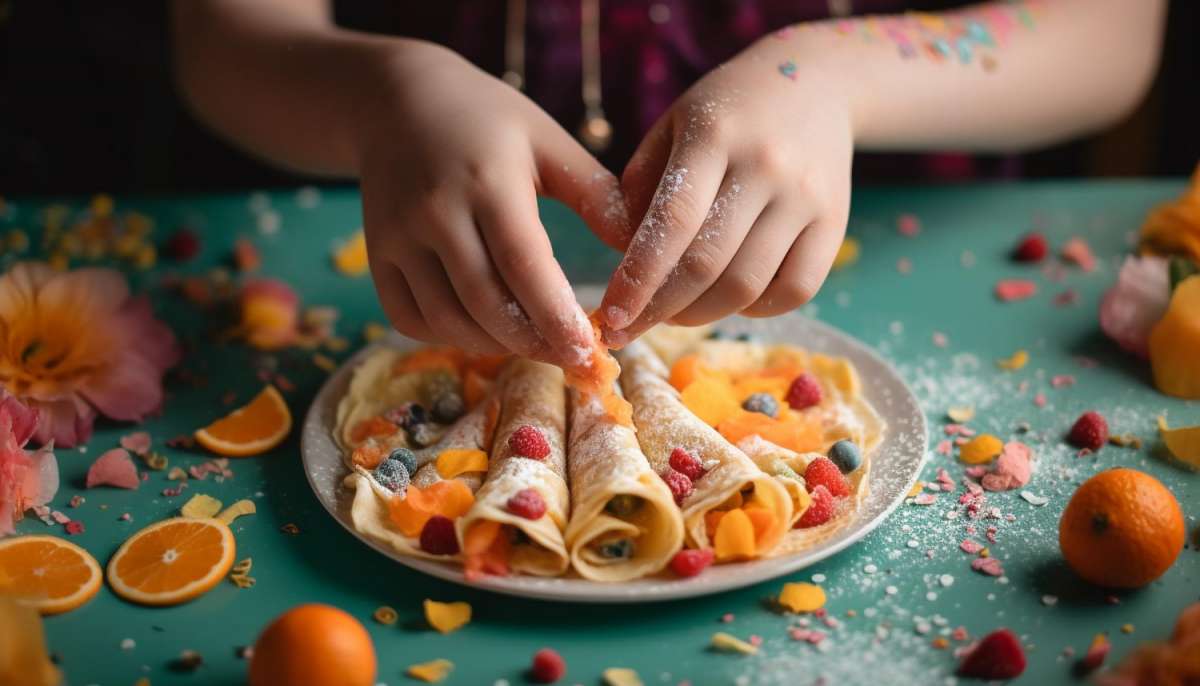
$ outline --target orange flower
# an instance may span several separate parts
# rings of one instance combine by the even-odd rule
[[[70,447],[89,439],[96,413],[118,420],[138,421],[160,408],[163,400],[162,375],[178,361],[180,352],[173,332],[154,318],[147,298],[131,296],[127,282],[119,272],[104,268],[86,268],[60,274],[41,262],[21,262],[0,277],[0,387],[39,413],[33,440],[43,445],[53,440],[59,447]]]
[[[259,279],[245,283],[239,294],[241,321],[237,331],[251,346],[264,350],[273,350],[286,347],[296,342],[298,335],[298,314],[299,298],[293,289],[284,282],[271,279]]]

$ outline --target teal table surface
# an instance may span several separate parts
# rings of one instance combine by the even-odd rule
[[[1023,437],[1037,452],[1035,475],[1026,490],[1050,500],[1038,508],[1012,492],[987,495],[1000,517],[973,523],[997,528],[991,550],[1004,564],[1000,579],[974,572],[958,546],[969,524],[953,493],[928,506],[904,505],[872,534],[843,553],[791,576],[707,598],[626,606],[559,604],[503,597],[424,577],[376,553],[343,530],[315,500],[301,467],[297,432],[266,456],[232,461],[232,479],[195,481],[178,497],[165,497],[166,472],[153,472],[137,491],[82,487],[89,462],[133,428],[103,421],[85,448],[57,451],[64,484],[53,504],[87,527],[73,538],[104,564],[124,539],[140,527],[173,514],[196,492],[225,501],[253,498],[259,512],[234,523],[239,558],[252,557],[256,587],[241,590],[227,581],[192,603],[160,610],[129,605],[105,588],[86,607],[46,621],[48,640],[72,685],[129,686],[144,676],[153,684],[243,684],[247,663],[236,655],[276,614],[303,602],[327,602],[360,617],[375,640],[381,684],[416,683],[403,674],[408,665],[441,657],[456,664],[445,684],[521,684],[534,651],[553,646],[569,663],[564,684],[598,684],[603,668],[634,667],[647,684],[954,684],[956,627],[975,637],[1003,626],[1020,634],[1030,665],[1019,684],[1072,683],[1070,649],[1081,654],[1096,633],[1108,632],[1116,661],[1140,642],[1168,635],[1180,607],[1200,599],[1200,554],[1194,541],[1200,509],[1200,477],[1163,460],[1154,421],[1164,411],[1174,424],[1200,424],[1200,404],[1168,399],[1151,388],[1146,365],[1118,351],[1098,330],[1097,306],[1148,207],[1180,193],[1182,181],[866,189],[856,193],[849,232],[863,243],[859,262],[831,276],[807,312],[862,339],[893,363],[915,391],[931,421],[931,445],[924,480],[943,467],[958,481],[964,467],[934,451],[949,406],[974,405],[974,427],[1009,438],[1024,421],[1033,429]],[[221,400],[232,391],[242,403],[262,387],[253,370],[263,354],[218,339],[222,324],[158,285],[165,273],[200,274],[227,261],[234,240],[245,236],[262,250],[261,274],[290,281],[306,305],[332,305],[341,312],[336,330],[359,347],[365,322],[384,322],[368,277],[345,277],[331,268],[331,248],[362,225],[357,193],[343,188],[234,195],[117,199],[117,212],[136,210],[154,218],[160,244],[178,225],[192,225],[202,234],[202,254],[184,265],[162,259],[153,270],[129,273],[135,289],[150,292],[157,311],[188,346],[182,367],[207,384],[170,382],[164,412],[143,424],[174,466],[198,464],[211,456],[163,447],[164,440],[206,424],[229,409]],[[1169,572],[1145,589],[1113,597],[1078,580],[1063,563],[1057,544],[1057,521],[1073,489],[1092,474],[1118,464],[1145,470],[1170,486],[1187,515],[1190,542]],[[617,261],[572,214],[548,202],[542,216],[567,273],[577,283],[603,282]],[[826,590],[832,627],[812,620],[828,636],[819,646],[792,640],[787,631],[801,620],[773,613],[762,602],[788,580],[818,580]],[[1006,258],[1018,237],[1036,226],[1056,244],[1083,235],[1101,260],[1093,273],[1069,267],[1059,276]],[[1079,458],[1061,439],[1076,416],[1088,408],[1103,412],[1116,432],[1132,432],[1146,440],[1141,450],[1107,446],[1096,455]],[[303,350],[275,355],[295,388],[285,395],[298,424],[326,375]],[[456,633],[441,636],[424,625],[420,603],[427,598],[472,603],[475,619]],[[751,658],[706,650],[716,630],[761,639],[761,651]],[[991,293],[997,279],[1028,276],[1041,286],[1032,300],[1000,304]],[[48,198],[11,200],[2,227],[33,229]],[[202,653],[204,665],[190,674],[171,670],[172,660],[187,648]],[[993,361],[1026,348],[1032,361],[1018,372],[1002,372]],[[370,619],[381,604],[397,608],[401,621],[388,627]],[[919,235],[898,232],[896,218],[906,212],[920,219]],[[28,517],[18,532],[66,534]],[[1076,304],[1055,304],[1055,296],[1071,289],[1078,297]],[[1074,385],[1051,384],[1056,375],[1073,375]],[[76,510],[65,506],[74,494],[87,498]],[[295,536],[280,531],[289,522],[300,528]],[[81,212],[86,198],[65,202]]]

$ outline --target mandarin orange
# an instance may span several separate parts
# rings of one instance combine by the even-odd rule
[[[377,667],[375,650],[370,636],[364,626],[350,614],[328,605],[314,603],[297,606],[277,617],[260,635],[256,641],[249,669],[249,686],[330,686],[374,686]]]

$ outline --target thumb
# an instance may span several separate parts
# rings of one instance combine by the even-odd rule
[[[539,184],[539,192],[562,202],[580,215],[595,235],[608,246],[623,252],[633,234],[627,206],[617,178],[601,164],[577,141],[558,126],[554,126],[553,134],[540,137],[533,144]]]

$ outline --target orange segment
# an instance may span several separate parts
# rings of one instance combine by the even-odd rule
[[[456,479],[450,479],[436,482],[425,488],[410,485],[404,497],[394,497],[389,504],[389,515],[391,520],[406,537],[417,537],[430,518],[435,515],[441,515],[453,520],[465,514],[474,503],[474,495],[466,484]]]
[[[53,615],[74,609],[88,602],[99,591],[102,575],[98,563],[86,550],[66,540],[52,536],[36,535],[0,540],[0,592],[13,595],[23,604],[33,606],[41,615]]]
[[[406,373],[439,370],[444,370],[459,378],[466,357],[465,353],[459,349],[447,347],[428,347],[413,351],[396,361],[392,369],[393,376],[398,376]]]
[[[225,417],[195,432],[194,436],[198,443],[217,454],[234,457],[244,457],[258,455],[275,447],[287,437],[292,425],[292,418],[286,402],[274,386],[268,385],[248,404],[235,410]]]
[[[174,605],[196,598],[211,589],[225,577],[234,562],[236,547],[233,535],[228,526],[220,520],[179,517],[161,521],[144,528],[125,541],[110,560],[107,569],[109,585],[118,596],[135,603],[158,606]]]

